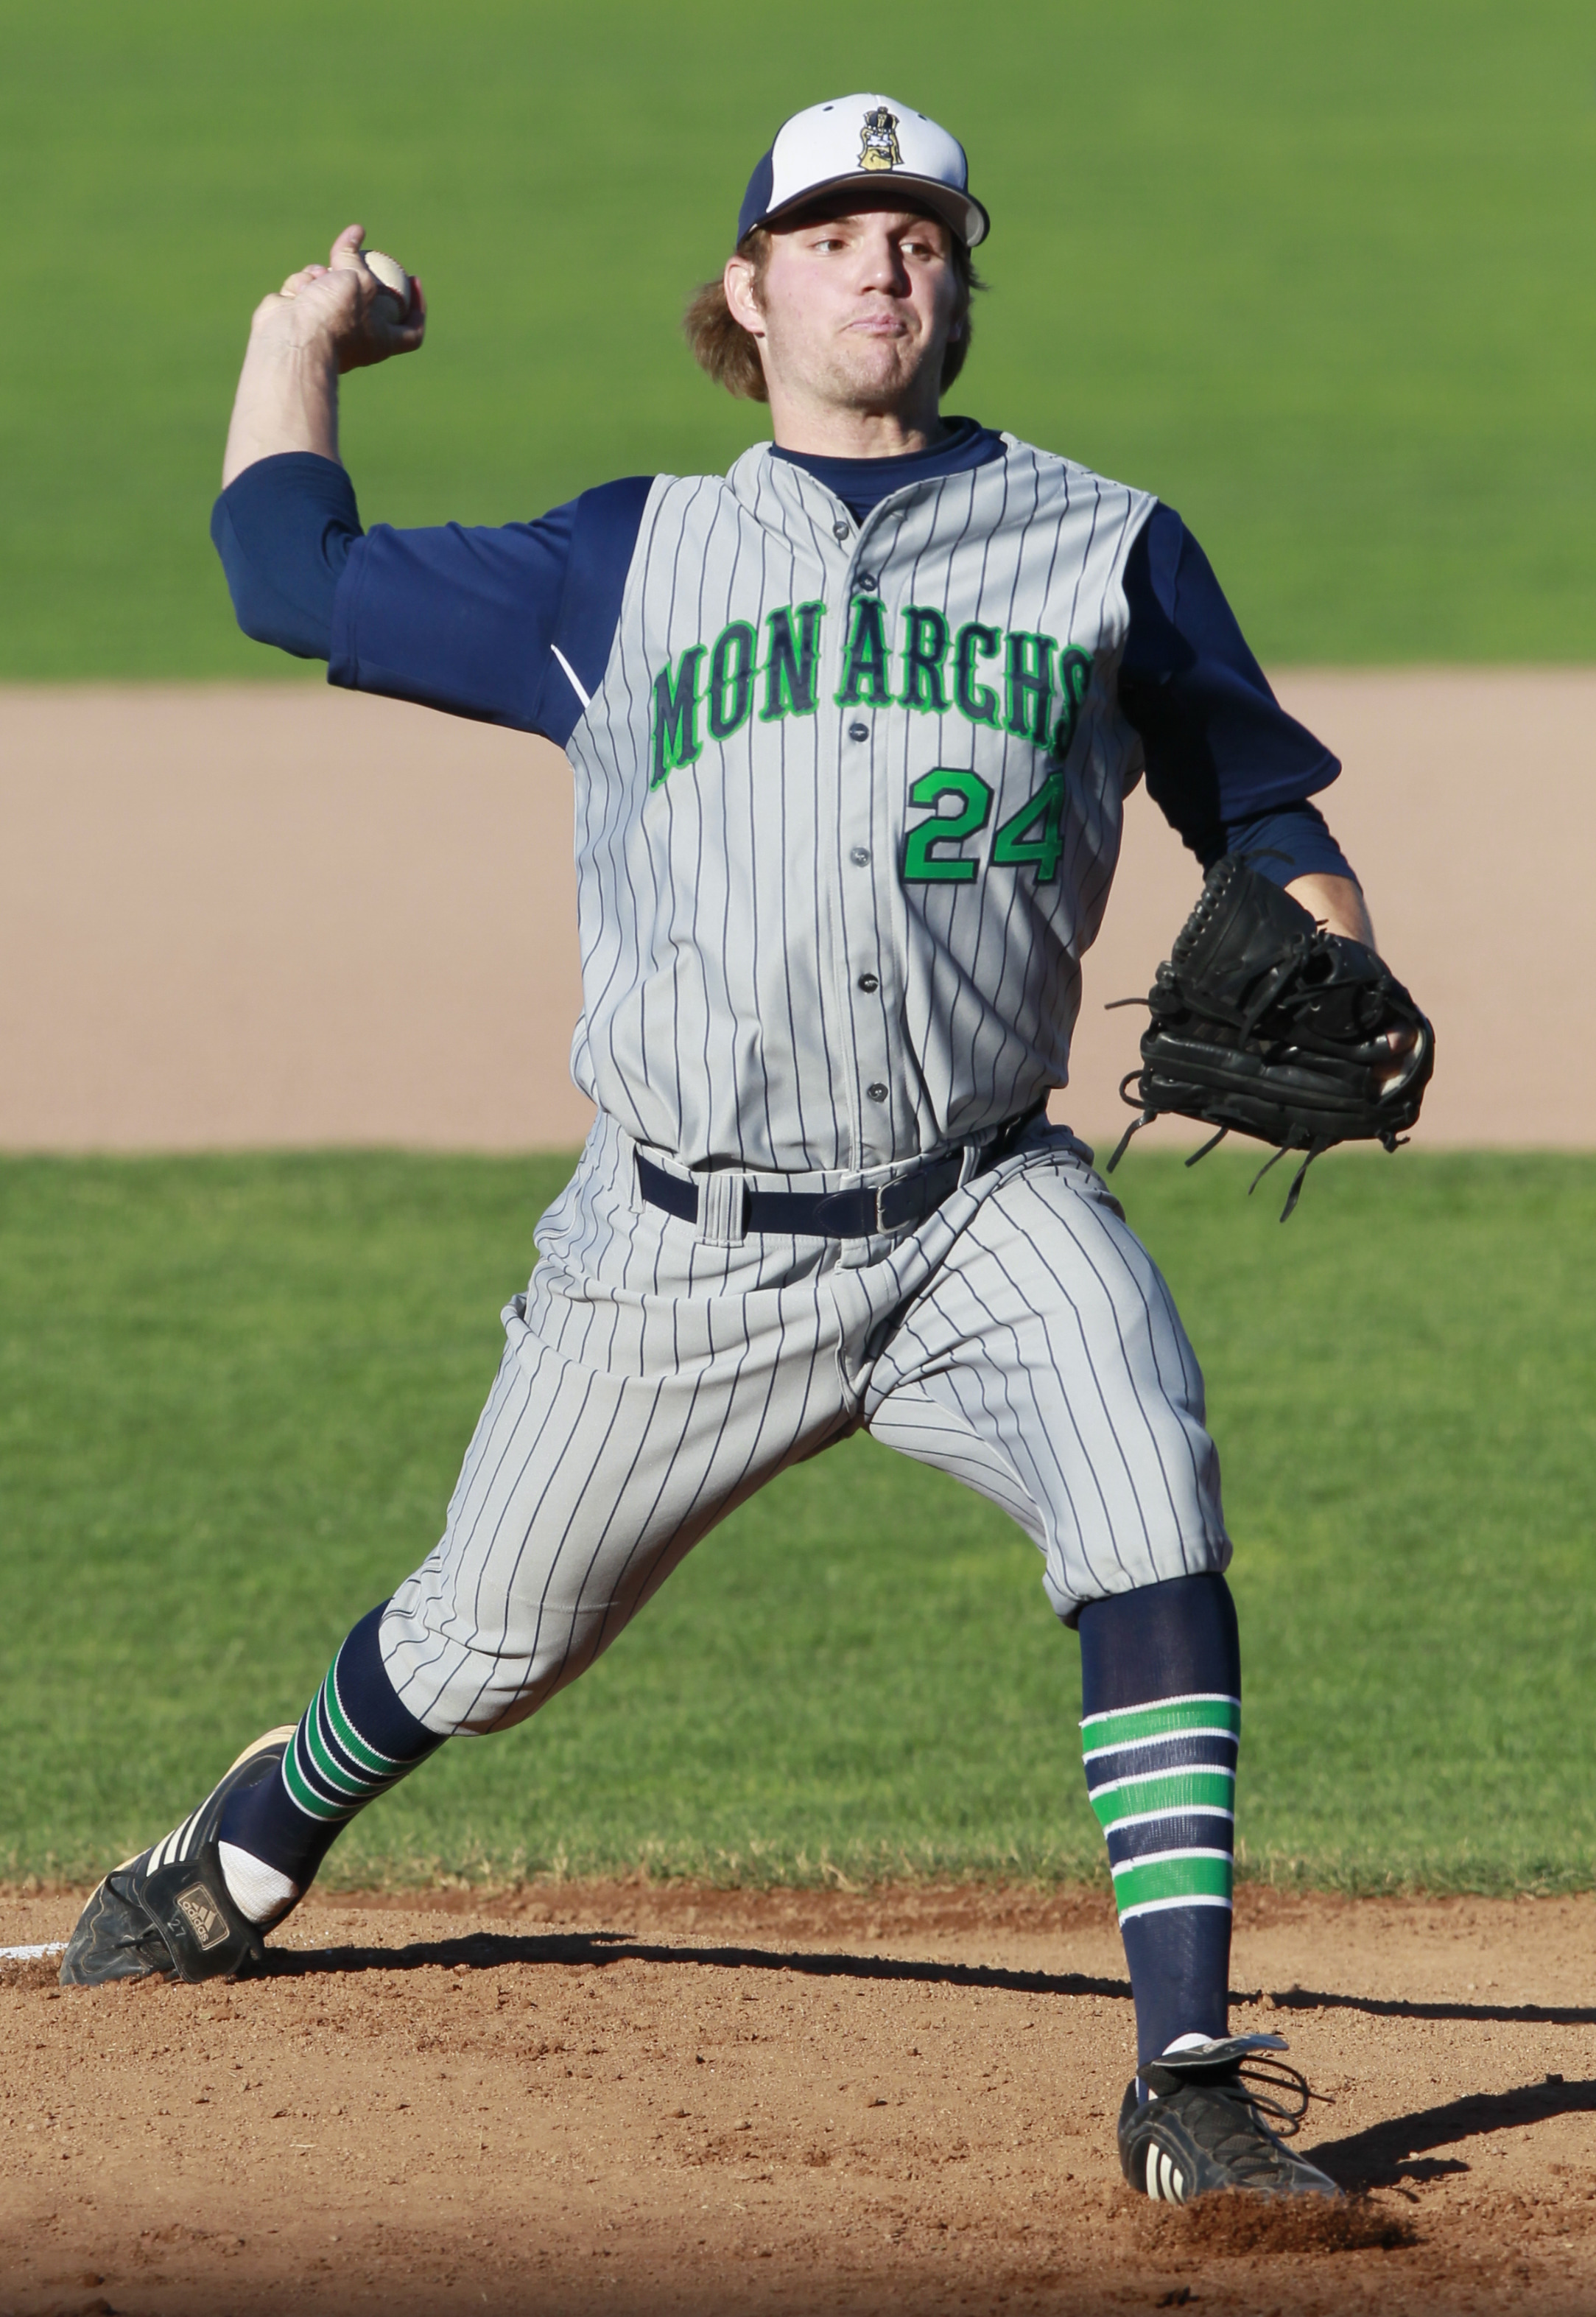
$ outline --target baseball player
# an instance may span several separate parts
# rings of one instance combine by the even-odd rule
[[[1275,701],[1199,549],[1172,509],[1060,456],[940,408],[967,353],[986,218],[955,139],[896,99],[873,93],[821,103],[785,122],[746,187],[731,260],[688,310],[689,340],[710,376],[770,407],[772,433],[720,476],[628,478],[503,529],[363,530],[337,445],[338,373],[419,349],[426,310],[382,289],[353,227],[255,311],[212,530],[246,632],[328,665],[330,681],[547,736],[573,767],[584,1003],[571,1066],[598,1114],[572,1182],[540,1221],[531,1284],[504,1311],[506,1346],[432,1553],[353,1627],[299,1722],[258,1740],[173,1832],[108,1877],[84,1909],[61,1970],[68,1985],[159,1973],[191,1982],[250,1968],[349,1819],[453,1736],[515,1725],[591,1665],[702,1535],[776,1472],[861,1428],[1000,1504],[1037,1543],[1049,1604],[1081,1635],[1085,1777],[1107,1839],[1135,1999],[1139,2054],[1118,2129],[1127,2178],[1176,2203],[1211,2189],[1336,2194],[1281,2138],[1307,2094],[1274,2037],[1229,2036],[1226,1999],[1241,1674],[1219,1480],[1199,1366],[1164,1283],[1075,1138],[1045,1114],[1066,1072],[1082,967],[1110,895],[1126,798],[1139,778],[1201,861],[1244,851],[1338,932],[1371,939],[1359,885],[1313,803],[1339,765]]]

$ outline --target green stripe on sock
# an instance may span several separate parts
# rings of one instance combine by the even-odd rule
[[[1241,1708],[1239,1700],[1215,1697],[1165,1701],[1134,1709],[1094,1714],[1081,1723],[1083,1752],[1095,1752],[1145,1743],[1162,1737],[1195,1732],[1239,1736],[1241,1726]]]
[[[1121,1916],[1134,1907],[1152,1902],[1201,1899],[1230,1901],[1233,1890],[1233,1865],[1227,1857],[1169,1855],[1130,1863],[1114,1871],[1115,1901]]]
[[[336,1664],[335,1660],[324,1683],[322,1692],[334,1731],[340,1743],[358,1765],[373,1777],[384,1780],[391,1779],[402,1767],[369,1746],[353,1728],[343,1711],[336,1689]]]
[[[1129,1779],[1092,1794],[1092,1805],[1105,1833],[1125,1820],[1209,1809],[1230,1813],[1234,1809],[1235,1773],[1209,1767],[1190,1768]]]
[[[366,1781],[344,1769],[334,1761],[317,1727],[317,1707],[320,1701],[319,1695],[301,1726],[307,1741],[312,1766],[326,1783],[357,1804],[370,1799],[371,1789]]]
[[[324,1822],[341,1820],[352,1814],[348,1808],[326,1803],[307,1782],[297,1758],[299,1735],[298,1731],[282,1760],[282,1774],[291,1799],[306,1813]]]

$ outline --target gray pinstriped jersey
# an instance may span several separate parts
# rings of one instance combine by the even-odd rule
[[[1130,545],[1155,501],[1008,436],[1003,459],[892,494],[860,526],[821,482],[761,445],[720,478],[657,479],[649,495],[603,679],[567,745],[576,776],[576,850],[584,1007],[572,1053],[575,1082],[637,1139],[695,1166],[730,1164],[778,1171],[870,1168],[971,1138],[1065,1083],[1083,957],[1098,930],[1118,854],[1124,795],[1141,773],[1140,741],[1117,706],[1116,675],[1128,617],[1120,579]]]

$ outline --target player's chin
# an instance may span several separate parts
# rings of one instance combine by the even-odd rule
[[[886,338],[857,335],[844,343],[839,365],[842,380],[858,399],[872,400],[900,396],[913,384],[923,362],[923,351],[917,342],[903,337]]]

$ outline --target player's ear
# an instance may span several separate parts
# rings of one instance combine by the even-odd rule
[[[723,287],[728,310],[736,323],[754,335],[762,335],[762,314],[755,285],[755,266],[751,258],[736,254],[727,264],[723,277]]]

